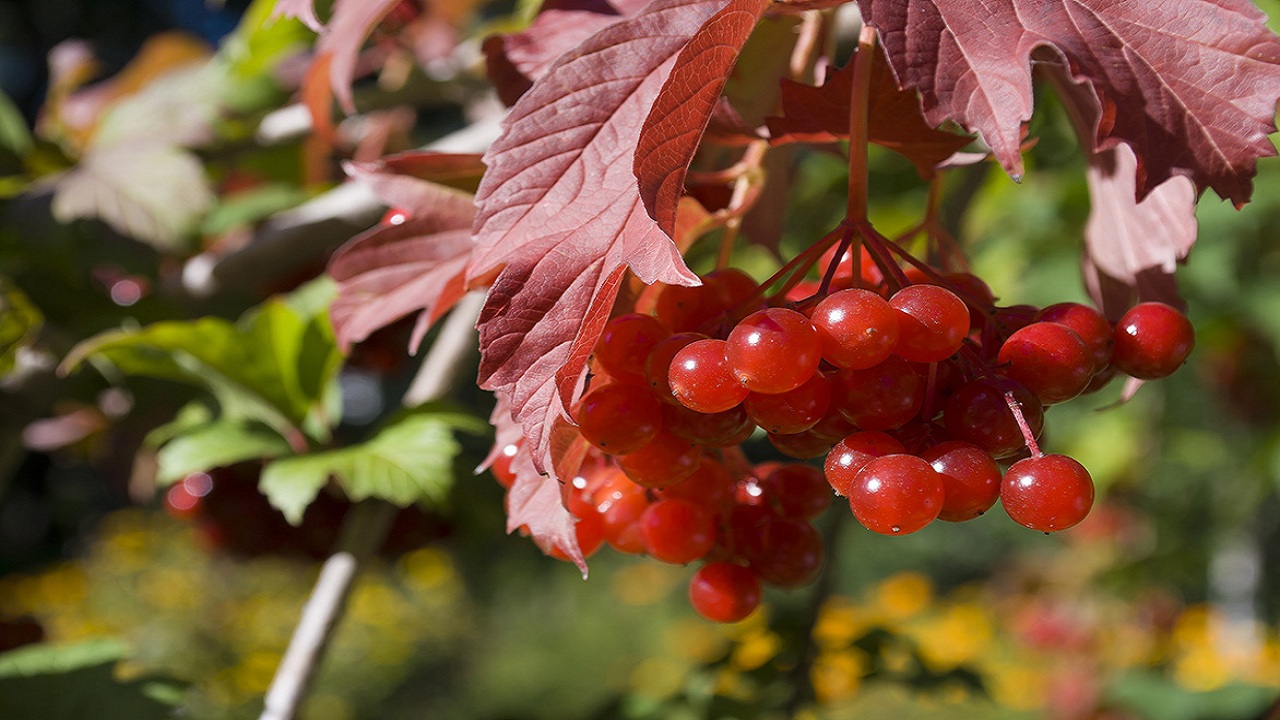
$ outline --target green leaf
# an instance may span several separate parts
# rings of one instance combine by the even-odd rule
[[[1215,718],[1257,717],[1274,697],[1273,691],[1256,686],[1230,685],[1208,692],[1194,692],[1181,687],[1165,676],[1155,672],[1142,670],[1129,672],[1117,679],[1108,689],[1106,695],[1111,703],[1136,711],[1146,717],[1160,718],[1164,720],[1207,720]]]
[[[276,213],[293,207],[308,199],[308,195],[299,188],[283,183],[270,183],[235,195],[221,201],[206,217],[201,227],[201,233],[208,235],[220,235],[238,227],[248,226]]]
[[[295,18],[271,18],[276,0],[254,0],[246,10],[237,29],[223,41],[220,53],[226,60],[235,74],[241,76],[254,76],[269,73],[280,60],[313,40],[314,34]]]
[[[172,380],[208,389],[216,398],[226,419],[263,422],[285,438],[303,430],[318,440],[327,440],[329,426],[338,419],[333,400],[337,397],[336,378],[342,361],[325,311],[325,298],[332,296],[332,284],[327,282],[309,286],[291,298],[276,298],[245,314],[236,324],[212,316],[189,321],[158,322],[140,329],[105,332],[76,346],[63,363],[63,370],[72,370],[87,361],[108,363],[124,374]]]
[[[19,110],[4,93],[0,91],[0,151],[6,151],[16,157],[20,158],[28,153],[33,147],[33,141],[25,120]]]
[[[99,218],[121,233],[166,251],[180,250],[184,238],[195,228],[196,221],[212,206],[214,198],[200,162],[194,154],[175,146],[144,138],[135,141],[90,149],[77,167],[63,176],[56,188],[52,208],[55,218],[63,223],[82,218]]]
[[[17,350],[31,344],[43,321],[41,314],[22,292],[0,277],[0,377],[12,370],[16,362]]]
[[[0,718],[38,718],[42,720],[78,720],[91,717],[97,720],[144,720],[168,718],[174,713],[173,700],[181,696],[181,683],[167,678],[147,678],[130,681],[118,681],[113,673],[116,663],[128,656],[127,648],[120,641],[99,639],[66,646],[34,645],[0,655]]]
[[[165,486],[191,474],[248,460],[276,457],[290,453],[289,443],[276,432],[265,426],[224,420],[210,423],[183,434],[164,445],[157,454],[158,469],[157,481]]]
[[[460,449],[452,431],[485,432],[487,425],[465,414],[437,411],[413,413],[384,428],[366,442],[340,449],[281,459],[267,465],[261,477],[260,490],[293,524],[299,522],[305,509],[331,477],[335,477],[351,500],[379,498],[400,506],[421,502],[439,504],[444,501],[454,477],[453,461]]]

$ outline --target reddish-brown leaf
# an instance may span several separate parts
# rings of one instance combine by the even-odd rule
[[[685,176],[737,58],[760,18],[769,6],[771,0],[732,0],[701,27],[680,53],[642,128],[635,153],[634,170],[647,211],[668,235],[674,236],[678,202],[684,191]]]
[[[1095,301],[1108,317],[1115,320],[1136,303],[1151,300],[1181,305],[1174,274],[1177,265],[1185,259],[1196,240],[1195,189],[1190,180],[1184,177],[1170,178],[1150,192],[1140,203],[1134,199],[1136,159],[1126,144],[1094,154],[1090,159],[1087,176],[1092,208],[1085,232],[1086,256],[1085,270],[1086,280]]]
[[[936,129],[923,118],[917,93],[899,88],[882,54],[878,51],[873,63],[868,98],[868,141],[896,151],[912,162],[922,177],[931,177],[936,167],[970,142],[969,138]],[[767,118],[772,142],[776,144],[791,142],[828,142],[849,137],[852,92],[854,76],[851,60],[845,67],[834,71],[817,87],[784,79],[782,86],[783,116]]]
[[[353,178],[368,183],[384,203],[406,210],[411,216],[402,224],[376,227],[352,239],[333,255],[327,272],[339,283],[339,293],[329,310],[339,344],[345,348],[368,337],[373,332],[415,311],[421,311],[410,341],[410,352],[415,352],[429,325],[450,309],[465,292],[464,274],[474,243],[469,234],[475,211],[471,195],[397,172],[399,163],[346,163],[346,170]]]
[[[1239,205],[1248,201],[1257,158],[1276,154],[1266,136],[1271,132],[1280,86],[1280,39],[1266,29],[1262,13],[1248,0],[1166,0],[1158,2],[1099,0],[857,0],[865,21],[878,29],[896,75],[903,85],[921,90],[926,120],[935,125],[949,119],[981,134],[1009,173],[1020,177],[1019,128],[1032,115],[1031,53],[1044,46],[1063,56],[1075,81],[1087,81],[1103,111],[1096,132],[1096,145],[1103,150],[1122,140],[1132,147],[1138,160],[1137,194],[1142,197],[1173,175],[1190,175],[1198,190],[1209,187]]]
[[[515,479],[506,499],[507,531],[526,530],[545,553],[557,546],[579,567],[585,579],[587,572],[587,565],[578,544],[574,527],[576,521],[566,508],[566,494],[570,485],[557,481],[556,477],[571,478],[578,472],[585,457],[587,445],[575,427],[559,422],[551,431],[551,445],[556,462],[552,472],[545,476],[536,469],[530,444],[520,444],[511,466]]]
[[[330,76],[333,92],[343,109],[348,113],[354,112],[354,107],[351,84],[355,74],[357,60],[366,39],[375,27],[400,0],[336,0],[331,18],[317,45],[318,54],[332,56]]]
[[[471,192],[475,190],[485,170],[480,154],[466,153],[452,153],[416,150],[385,156],[365,166],[367,170],[408,176]]]
[[[402,224],[376,227],[354,238],[335,253],[327,271],[339,284],[339,293],[331,305],[330,315],[339,345],[346,349],[378,330],[415,311],[421,311],[410,341],[410,352],[415,352],[430,324],[446,312],[465,294],[464,275],[467,262],[474,245],[468,228],[439,231],[429,219],[411,218]]]
[[[628,266],[646,283],[697,284],[671,240],[645,213],[632,171],[632,158],[642,123],[680,50],[700,25],[724,5],[725,0],[657,0],[642,12],[610,26],[561,57],[513,107],[502,136],[484,156],[489,168],[477,193],[476,247],[468,273],[469,279],[486,278],[499,269],[479,321],[482,352],[480,386],[506,394],[538,469],[553,472],[550,460],[551,430],[580,393],[586,362],[608,316],[624,271]]]
[[[503,102],[510,106],[543,75],[557,58],[601,30],[639,9],[641,3],[631,2],[632,7],[622,10],[603,0],[587,0],[583,2],[558,3],[554,8],[546,6],[526,29],[520,32],[488,37],[482,46],[486,61],[487,74]]]

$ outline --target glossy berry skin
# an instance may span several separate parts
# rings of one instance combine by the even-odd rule
[[[660,400],[673,405],[681,405],[670,389],[669,372],[675,356],[685,347],[699,340],[708,339],[707,335],[691,332],[680,332],[665,338],[656,343],[645,360],[645,378],[652,391]]]
[[[756,525],[758,536],[746,545],[748,563],[764,582],[777,587],[788,589],[799,588],[812,582],[819,574],[824,558],[824,544],[821,534],[808,522],[798,519],[767,514]]]
[[[993,506],[1000,494],[1002,477],[999,466],[984,450],[968,443],[956,441],[946,441],[930,448],[920,455],[942,476],[944,487],[944,501],[938,519],[954,522],[971,520],[983,514]]]
[[[763,499],[781,515],[801,519],[812,519],[822,514],[831,503],[832,490],[822,473],[813,467],[801,464],[787,464],[767,475],[760,483]]]
[[[1079,395],[1089,383],[1094,373],[1095,361],[1093,353],[1084,341],[1075,331],[1064,325],[1051,322],[1034,322],[1013,333],[1001,346],[997,360],[1006,374],[1026,387],[1045,405],[1063,402]]]
[[[1100,372],[1108,366],[1111,360],[1113,344],[1113,330],[1111,325],[1102,314],[1095,309],[1080,303],[1064,302],[1048,306],[1039,311],[1036,317],[1037,322],[1053,322],[1067,326],[1078,334],[1092,353],[1094,360],[1094,373]]]
[[[1032,457],[1016,462],[1006,471],[1001,488],[1000,497],[1005,510],[1014,521],[1033,530],[1052,532],[1067,529],[1079,523],[1087,516],[1094,500],[1094,485],[1088,472],[1080,463],[1065,455],[1048,454],[1038,457]]]
[[[605,326],[594,352],[596,360],[609,375],[618,379],[640,382],[645,378],[645,360],[656,344],[672,334],[665,324],[652,315],[638,313],[629,313],[612,318]]]
[[[798,312],[784,308],[768,308],[747,316],[728,334],[726,349],[726,355],[736,377],[750,391],[765,394],[778,394],[797,388],[816,372],[821,358],[817,332],[808,318]]]
[[[664,426],[674,434],[700,446],[722,448],[733,447],[747,441],[756,427],[740,405],[725,411],[716,413],[699,413],[682,406],[664,405],[663,410]]]
[[[873,459],[864,465],[855,478],[849,490],[849,504],[854,514],[863,525],[874,532],[889,535],[904,535],[920,530],[938,517],[944,502],[945,492],[943,479],[929,463],[917,456],[906,454],[892,454]]]
[[[874,367],[860,370],[841,370],[836,373],[833,394],[833,402],[844,417],[859,428],[865,430],[886,430],[899,427],[916,416],[923,404],[926,387],[920,376],[908,362],[895,355]]]
[[[749,391],[736,380],[725,356],[726,341],[715,339],[697,340],[679,350],[674,357],[668,370],[668,382],[672,394],[683,406],[701,413],[713,413],[726,411],[738,405],[748,396]]]
[[[1170,375],[1182,365],[1195,345],[1194,329],[1189,320],[1177,309],[1164,303],[1146,302],[1131,308],[1115,326],[1113,336],[1115,343],[1112,362],[1120,371],[1139,379],[1158,379]]]
[[[678,483],[692,475],[699,468],[702,458],[702,449],[664,429],[659,431],[650,442],[635,451],[618,458],[618,467],[636,484],[650,488],[664,488]]]
[[[749,393],[743,404],[749,417],[768,433],[791,434],[802,432],[814,426],[829,411],[832,395],[832,383],[823,373],[815,373],[798,387],[785,393],[771,394]]]
[[[900,441],[880,431],[864,431],[851,434],[836,444],[827,456],[824,465],[824,474],[829,484],[837,495],[848,497],[857,475],[866,464],[877,457],[894,454],[901,454],[907,452]]]
[[[1038,437],[1043,428],[1044,416],[1043,405],[1030,391],[1016,381],[1006,378],[979,378],[960,387],[947,401],[944,412],[944,421],[947,434],[950,438],[967,442],[981,447],[997,460],[1014,456],[1026,446],[1026,440],[1005,398],[1004,392],[1012,392],[1034,437]]]
[[[656,317],[677,332],[697,330],[725,311],[728,307],[719,288],[704,280],[704,284],[692,287],[675,285],[662,286],[655,299],[654,310]]]
[[[647,553],[659,561],[675,564],[685,564],[704,557],[715,544],[716,533],[712,515],[697,504],[685,499],[673,498],[658,501],[650,505],[639,518],[639,525]]]
[[[651,441],[661,426],[661,405],[649,390],[641,384],[618,382],[593,389],[582,397],[573,415],[585,440],[608,453],[618,455],[634,452]]]
[[[820,340],[823,358],[836,367],[858,369],[869,368],[882,362],[893,352],[898,340],[898,315],[883,297],[873,292],[862,289],[849,289],[833,293],[819,302],[810,315]]]
[[[899,338],[895,351],[897,355],[909,361],[924,363],[944,360],[959,349],[969,331],[970,319],[968,308],[960,298],[950,291],[938,285],[916,284],[902,288],[890,298],[889,303],[898,313]]]
[[[705,618],[714,622],[728,623],[737,622],[746,618],[759,606],[762,594],[762,583],[756,573],[749,568],[728,562],[712,562],[701,567],[690,580],[689,595],[692,608]]]

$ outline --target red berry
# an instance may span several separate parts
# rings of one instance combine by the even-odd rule
[[[741,403],[750,392],[739,383],[732,373],[725,355],[725,341],[716,339],[706,339],[693,342],[679,350],[674,357],[669,369],[668,380],[672,394],[684,406],[701,413],[712,413],[726,411]]]
[[[1077,461],[1065,455],[1050,454],[1026,459],[1014,463],[1005,473],[1000,492],[1001,501],[1010,517],[1016,522],[1031,529],[1049,532],[1067,529],[1079,523],[1087,516],[1094,500],[1094,486],[1088,471]]]
[[[866,431],[853,433],[836,444],[828,455],[824,465],[824,473],[830,486],[838,495],[848,496],[857,474],[870,460],[886,455],[906,453],[903,445],[896,439],[882,432],[874,431]]]
[[[820,338],[823,358],[836,367],[858,369],[868,368],[883,362],[893,351],[898,341],[898,321],[896,312],[880,295],[865,289],[850,289],[833,293],[818,303],[811,313],[811,318]]]
[[[782,515],[806,520],[817,517],[831,504],[832,490],[822,473],[813,467],[801,464],[787,464],[769,474],[759,483],[766,503],[774,506]]]
[[[1001,484],[1001,475],[999,467],[989,454],[977,446],[957,441],[947,441],[930,448],[921,455],[942,477],[944,486],[944,502],[938,517],[943,520],[957,522],[969,520],[984,514],[999,499]]]
[[[762,594],[762,584],[759,577],[750,568],[726,562],[712,562],[703,566],[694,574],[689,587],[689,595],[692,606],[703,617],[714,622],[730,623],[739,621],[751,614],[760,603]]]
[[[905,359],[914,362],[932,362],[945,359],[958,350],[968,334],[970,323],[968,306],[951,291],[937,285],[917,284],[902,288],[890,298],[889,303],[898,313],[899,338],[895,353]]]
[[[875,367],[859,370],[839,370],[835,379],[833,401],[845,418],[863,430],[887,430],[901,426],[916,416],[923,404],[926,385],[910,364],[899,356],[893,355]]]
[[[1051,322],[1035,322],[1013,333],[1002,345],[996,362],[1006,366],[1003,370],[1009,376],[1031,390],[1043,404],[1048,405],[1066,401],[1080,394],[1089,383],[1094,371],[1094,355],[1084,341],[1075,331],[1064,325]]]
[[[832,394],[832,382],[822,373],[816,373],[798,387],[785,393],[773,394],[749,393],[743,404],[748,416],[758,425],[770,433],[791,434],[802,432],[814,426],[827,412],[830,406]]]
[[[742,384],[753,392],[768,394],[782,393],[797,388],[814,374],[820,361],[820,346],[817,333],[812,324],[803,314],[784,308],[768,308],[746,316],[728,335],[726,349],[726,355],[735,375]]]
[[[656,344],[673,333],[658,319],[650,315],[638,313],[629,313],[612,318],[606,325],[594,351],[595,357],[605,371],[614,378],[639,382],[645,379],[645,360]]]
[[[883,534],[894,535],[910,534],[924,527],[937,518],[944,503],[945,492],[943,479],[928,462],[916,456],[907,454],[893,454],[872,459],[859,471],[850,488],[848,497],[850,506],[857,519],[870,530]]]
[[[1094,373],[1100,372],[1108,366],[1111,360],[1113,344],[1113,330],[1111,325],[1101,313],[1089,306],[1072,302],[1064,302],[1048,306],[1040,311],[1036,317],[1036,321],[1058,323],[1069,327],[1078,334],[1092,353],[1094,360]]]
[[[1112,361],[1120,371],[1138,379],[1158,379],[1170,375],[1182,365],[1195,345],[1194,328],[1188,319],[1177,309],[1164,303],[1146,302],[1131,308],[1115,326],[1113,336],[1115,343]]]
[[[997,459],[1009,458],[1026,446],[1024,435],[1005,398],[1006,391],[1012,393],[1034,437],[1038,437],[1043,427],[1043,407],[1039,400],[1026,388],[1012,379],[1004,378],[979,378],[959,388],[946,403],[943,417],[948,437],[979,446]]]
[[[681,332],[667,337],[655,344],[645,360],[645,377],[653,393],[660,399],[670,404],[681,405],[673,394],[669,381],[669,373],[672,362],[681,349],[699,340],[707,339],[706,335],[690,332]]]
[[[712,515],[700,506],[688,500],[674,498],[655,502],[646,509],[640,518],[639,523],[646,550],[654,559],[673,564],[685,564],[704,557],[715,544],[716,533]]]
[[[650,442],[637,450],[618,458],[618,465],[629,478],[638,485],[651,488],[664,488],[675,484],[694,474],[702,460],[702,449],[664,429],[658,432]]]
[[[804,586],[813,581],[821,570],[824,554],[822,537],[813,526],[803,520],[766,514],[757,524],[758,540],[747,545],[749,565],[765,582],[778,587],[790,589]]]
[[[756,426],[747,415],[745,409],[740,405],[719,413],[700,413],[682,406],[664,405],[663,411],[664,425],[674,434],[699,446],[723,448],[734,447],[744,442],[750,437]]]
[[[726,311],[728,306],[719,288],[704,281],[703,285],[693,287],[674,285],[663,286],[658,292],[654,306],[654,314],[668,326],[677,332],[696,331],[713,319]]]
[[[661,426],[661,406],[649,389],[639,384],[616,382],[592,390],[583,396],[573,414],[584,439],[604,451],[616,455],[634,452],[652,440]]]

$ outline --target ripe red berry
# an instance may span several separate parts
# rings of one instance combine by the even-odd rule
[[[802,432],[814,426],[829,411],[832,395],[832,383],[823,373],[816,373],[798,387],[785,393],[773,394],[749,393],[743,404],[748,416],[768,433],[791,434]]]
[[[654,559],[673,564],[685,564],[704,557],[715,544],[716,534],[712,515],[700,506],[688,500],[673,498],[658,501],[650,505],[640,517],[639,523],[646,550]]]
[[[740,404],[750,393],[734,376],[725,355],[726,341],[715,339],[705,339],[696,341],[680,349],[674,357],[669,368],[668,379],[671,392],[678,401],[686,407],[701,413],[714,413],[728,410]]]
[[[914,532],[924,527],[938,517],[944,502],[945,493],[943,480],[930,464],[917,456],[906,454],[893,454],[871,459],[858,473],[849,489],[849,504],[856,518],[870,530],[883,534],[900,535]]]
[[[887,455],[906,453],[905,449],[899,441],[883,432],[873,431],[865,431],[852,434],[837,443],[828,455],[824,465],[824,473],[830,486],[838,495],[848,496],[858,472],[874,458]]]
[[[1113,337],[1115,344],[1112,361],[1120,371],[1138,379],[1156,379],[1168,376],[1179,368],[1193,349],[1195,342],[1194,329],[1189,320],[1177,309],[1164,303],[1146,302],[1131,308],[1115,326]]]
[[[1063,302],[1043,308],[1036,316],[1036,321],[1057,323],[1067,326],[1076,332],[1090,349],[1094,359],[1094,373],[1100,372],[1108,366],[1111,360],[1113,344],[1113,330],[1111,325],[1102,314],[1095,309],[1081,303]]]
[[[863,430],[887,430],[901,426],[916,416],[923,404],[926,386],[909,362],[895,354],[875,367],[859,370],[846,369],[837,371],[834,386],[833,402],[845,418]]]
[[[673,333],[655,316],[638,313],[629,313],[612,318],[606,325],[594,351],[595,357],[605,371],[614,378],[638,382],[643,381],[645,376],[645,360],[656,344]]]
[[[1067,326],[1051,322],[1035,322],[1013,333],[1001,346],[997,359],[1006,374],[1026,387],[1045,405],[1063,402],[1081,394],[1094,374],[1094,355],[1081,337]]]
[[[764,501],[774,507],[781,515],[807,520],[819,516],[831,504],[832,490],[822,473],[816,469],[807,465],[793,463],[784,465],[766,476],[760,483]]]
[[[618,458],[618,465],[627,476],[638,485],[651,488],[664,488],[675,484],[694,474],[702,460],[702,449],[664,429],[659,431],[650,442],[637,450]]]
[[[885,299],[873,292],[863,289],[849,289],[834,293],[823,299],[811,312],[811,318],[820,339],[823,358],[836,367],[858,369],[868,368],[883,362],[893,351],[898,341],[898,315]]]
[[[943,520],[955,522],[970,520],[985,513],[999,499],[1002,478],[999,467],[989,454],[977,446],[957,441],[947,441],[931,447],[920,456],[942,476],[944,487],[944,503],[938,517]]]
[[[1005,510],[1014,521],[1028,528],[1045,532],[1064,530],[1077,524],[1087,516],[1094,500],[1094,486],[1088,471],[1077,461],[1065,455],[1050,454],[1026,459],[1014,463],[1006,472],[1001,487],[1000,497]]]
[[[899,338],[895,353],[908,361],[926,363],[945,359],[958,350],[968,333],[970,324],[969,310],[963,301],[952,292],[938,285],[916,284],[902,288],[890,298],[889,303],[898,313]]]
[[[762,594],[762,583],[754,571],[746,567],[726,562],[712,562],[703,566],[694,574],[689,587],[689,595],[692,606],[703,617],[714,622],[731,623],[744,619],[759,606]]]
[[[757,539],[746,546],[748,564],[764,582],[778,587],[790,589],[804,586],[815,580],[821,569],[824,556],[822,536],[812,525],[803,520],[767,514],[756,524]]]
[[[708,339],[706,335],[690,332],[681,332],[667,337],[656,343],[645,360],[645,378],[652,392],[661,400],[674,405],[681,405],[670,390],[669,373],[672,362],[680,350],[698,340]]]
[[[1038,437],[1043,428],[1043,407],[1039,400],[1026,388],[1011,378],[978,378],[959,388],[946,403],[944,414],[945,428],[949,437],[979,446],[997,459],[1011,457],[1027,445],[1023,433],[1005,398],[1005,392],[1012,393],[1034,437]]]
[[[798,387],[815,373],[821,358],[817,332],[810,321],[803,314],[784,308],[768,308],[746,316],[727,336],[726,355],[737,379],[752,392],[771,394],[783,393]]]
[[[634,452],[652,440],[661,426],[661,405],[646,386],[632,383],[615,382],[592,390],[582,397],[573,414],[584,439],[607,453],[618,455]]]

